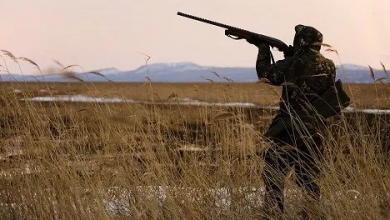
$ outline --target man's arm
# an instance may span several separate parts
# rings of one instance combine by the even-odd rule
[[[293,66],[294,62],[294,57],[287,57],[283,60],[278,61],[274,64],[271,64],[271,54],[269,45],[265,43],[261,43],[257,45],[258,49],[258,54],[257,58],[256,67],[257,74],[259,79],[264,78],[268,79],[272,84],[277,86],[282,84],[288,77],[294,74],[294,70]]]

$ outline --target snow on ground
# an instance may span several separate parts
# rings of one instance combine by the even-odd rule
[[[18,89],[14,89],[14,93],[17,94],[21,94],[22,92],[22,90]]]
[[[37,97],[22,99],[21,100],[29,101],[48,102],[60,101],[67,102],[87,102],[96,103],[120,103],[124,102],[131,103],[135,103],[135,101],[130,99],[115,98],[95,97],[80,95],[62,95],[58,96],[47,96]]]
[[[180,105],[203,106],[220,106],[235,107],[233,106],[240,107],[257,107],[257,105],[253,103],[241,103],[237,102],[231,103],[217,103],[205,102],[188,98],[177,99],[176,101],[166,102],[148,102],[136,101],[131,99],[127,99],[115,97],[111,98],[101,97],[96,97],[81,95],[61,95],[59,96],[45,96],[29,98],[23,98],[20,100],[25,101],[50,102],[58,101],[67,102],[72,102],[107,103],[128,103],[151,104],[176,104]]]
[[[164,186],[138,186],[131,190],[127,189],[120,190],[119,194],[117,188],[110,189],[106,192],[111,199],[108,201],[104,201],[108,210],[114,213],[125,213],[130,214],[131,207],[129,203],[131,196],[140,196],[144,199],[149,200],[158,200],[161,206],[163,205],[168,196],[179,196],[176,198],[183,198],[182,202],[194,202],[212,198],[215,206],[224,209],[228,209],[232,203],[232,191],[236,191],[241,194],[244,194],[245,199],[251,207],[261,207],[263,204],[262,196],[264,193],[264,187],[259,188],[251,187],[245,187],[233,188],[227,187],[203,189],[190,187]]]
[[[127,99],[116,97],[110,97],[112,98],[104,97],[96,97],[81,95],[61,95],[59,96],[45,96],[22,99],[20,100],[25,101],[50,102],[58,101],[69,102],[76,102],[99,103],[127,103],[150,104],[171,104],[197,106],[212,106],[231,107],[254,108],[269,109],[276,110],[280,107],[276,106],[260,106],[253,103],[248,103],[234,102],[228,103],[210,102],[206,102],[193,99],[189,98],[179,98],[174,101],[166,102],[150,102],[136,101],[131,99]],[[361,109],[350,107],[348,107],[342,111],[345,112],[359,112],[369,114],[390,114],[390,109]]]
[[[390,109],[358,109],[350,107],[348,107],[343,110],[345,112],[359,112],[369,114],[390,114]]]

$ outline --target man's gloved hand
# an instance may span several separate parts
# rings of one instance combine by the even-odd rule
[[[289,57],[293,57],[295,53],[294,51],[294,47],[290,45],[289,45],[288,49],[283,52],[284,53],[284,57],[286,58]]]

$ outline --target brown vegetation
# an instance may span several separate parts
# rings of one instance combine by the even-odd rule
[[[260,177],[263,168],[262,155],[268,146],[261,137],[275,112],[268,110],[235,107],[207,106],[145,105],[124,103],[120,104],[56,103],[41,103],[20,101],[22,97],[47,96],[65,94],[81,94],[97,96],[124,97],[139,100],[165,101],[172,94],[178,94],[170,97],[186,97],[201,100],[225,102],[252,102],[263,105],[275,105],[278,91],[267,86],[255,84],[112,84],[67,83],[29,84],[3,83],[1,91],[0,130],[1,141],[0,158],[1,167],[0,174],[0,219],[246,219],[255,219],[265,215],[261,207],[263,184]],[[330,121],[329,132],[326,136],[327,156],[324,166],[324,174],[319,181],[322,187],[322,200],[320,204],[305,205],[315,215],[322,213],[330,219],[388,219],[390,214],[390,171],[388,167],[389,133],[389,116],[382,116],[354,114],[342,116],[340,120],[334,119]],[[290,175],[287,184],[287,210],[286,219],[297,219],[297,213],[304,205],[301,192],[293,183],[294,175]],[[364,95],[385,91],[386,87],[370,86],[370,90],[359,84],[358,88],[368,89]],[[362,98],[361,106],[369,105],[386,107],[382,103]]]
[[[105,83],[22,83],[2,82],[0,84],[4,92],[12,93],[18,90],[25,97],[65,95],[84,95],[98,97],[117,97],[130,99],[140,101],[151,101],[158,102],[173,101],[179,98],[188,98],[196,100],[211,102],[231,102],[252,103],[263,106],[277,106],[279,101],[281,91],[280,87],[271,86],[264,83],[164,83],[115,83],[111,82]],[[344,85],[345,90],[352,99],[353,106],[359,108],[369,108],[390,109],[390,84],[378,84],[348,84]]]
[[[215,83],[187,84],[77,83],[2,83],[0,98],[1,107],[0,114],[0,219],[257,219],[265,215],[261,206],[263,184],[260,177],[263,166],[262,155],[269,146],[261,138],[275,111],[237,107],[141,104],[75,103],[53,102],[45,103],[21,101],[20,98],[69,94],[130,98],[136,100],[161,101],[178,98],[190,98],[199,100],[225,102],[251,102],[261,105],[277,105],[279,89],[260,84],[219,84]],[[389,115],[377,115],[347,114],[329,121],[328,131],[324,136],[327,151],[324,166],[324,174],[319,180],[322,189],[322,201],[318,204],[304,204],[301,192],[294,183],[294,175],[289,176],[287,184],[286,219],[297,219],[297,212],[305,206],[313,216],[323,215],[330,219],[390,219],[390,205],[389,130]],[[357,106],[389,108],[389,88],[384,85],[350,85],[346,90],[351,93]]]
[[[209,102],[248,102],[263,106],[276,106],[280,95],[280,88],[260,83],[215,83],[211,80],[204,83],[153,83],[150,79],[145,83],[86,83],[71,71],[71,67],[83,67],[76,65],[65,66],[55,60],[63,76],[80,82],[76,83],[29,83],[1,82],[0,97],[0,188],[0,219],[258,219],[266,215],[262,208],[263,184],[260,177],[263,167],[262,155],[270,145],[263,140],[262,135],[275,113],[273,109],[226,107],[216,105],[202,106],[168,105],[160,103],[167,102],[174,103],[186,98]],[[304,208],[315,220],[321,216],[331,219],[390,219],[390,171],[388,167],[390,146],[390,115],[366,115],[358,113],[349,113],[330,119],[327,131],[323,134],[326,150],[323,174],[318,181],[322,189],[322,199],[320,203],[305,203],[303,194],[294,184],[294,174],[289,175],[287,183],[286,214],[280,217],[286,219],[297,219],[298,212]],[[352,98],[355,108],[390,108],[390,97],[388,79],[376,79],[371,67],[370,75],[378,84],[362,85],[345,85],[346,90]],[[118,104],[100,103],[34,102],[24,100],[34,97],[54,97],[61,95],[83,95],[97,97],[116,97],[150,102],[146,104],[122,103]],[[9,72],[5,57],[16,63],[23,74],[20,60],[34,66],[43,74],[38,64],[28,58],[14,56],[10,51],[2,50],[3,71]],[[99,72],[91,73],[104,77]]]

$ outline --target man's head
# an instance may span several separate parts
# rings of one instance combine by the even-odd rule
[[[296,52],[302,48],[310,48],[318,51],[321,49],[321,45],[323,40],[323,35],[316,29],[312,27],[308,26],[301,25],[297,25],[296,27],[295,25],[295,35],[293,44],[294,48],[295,53]]]

